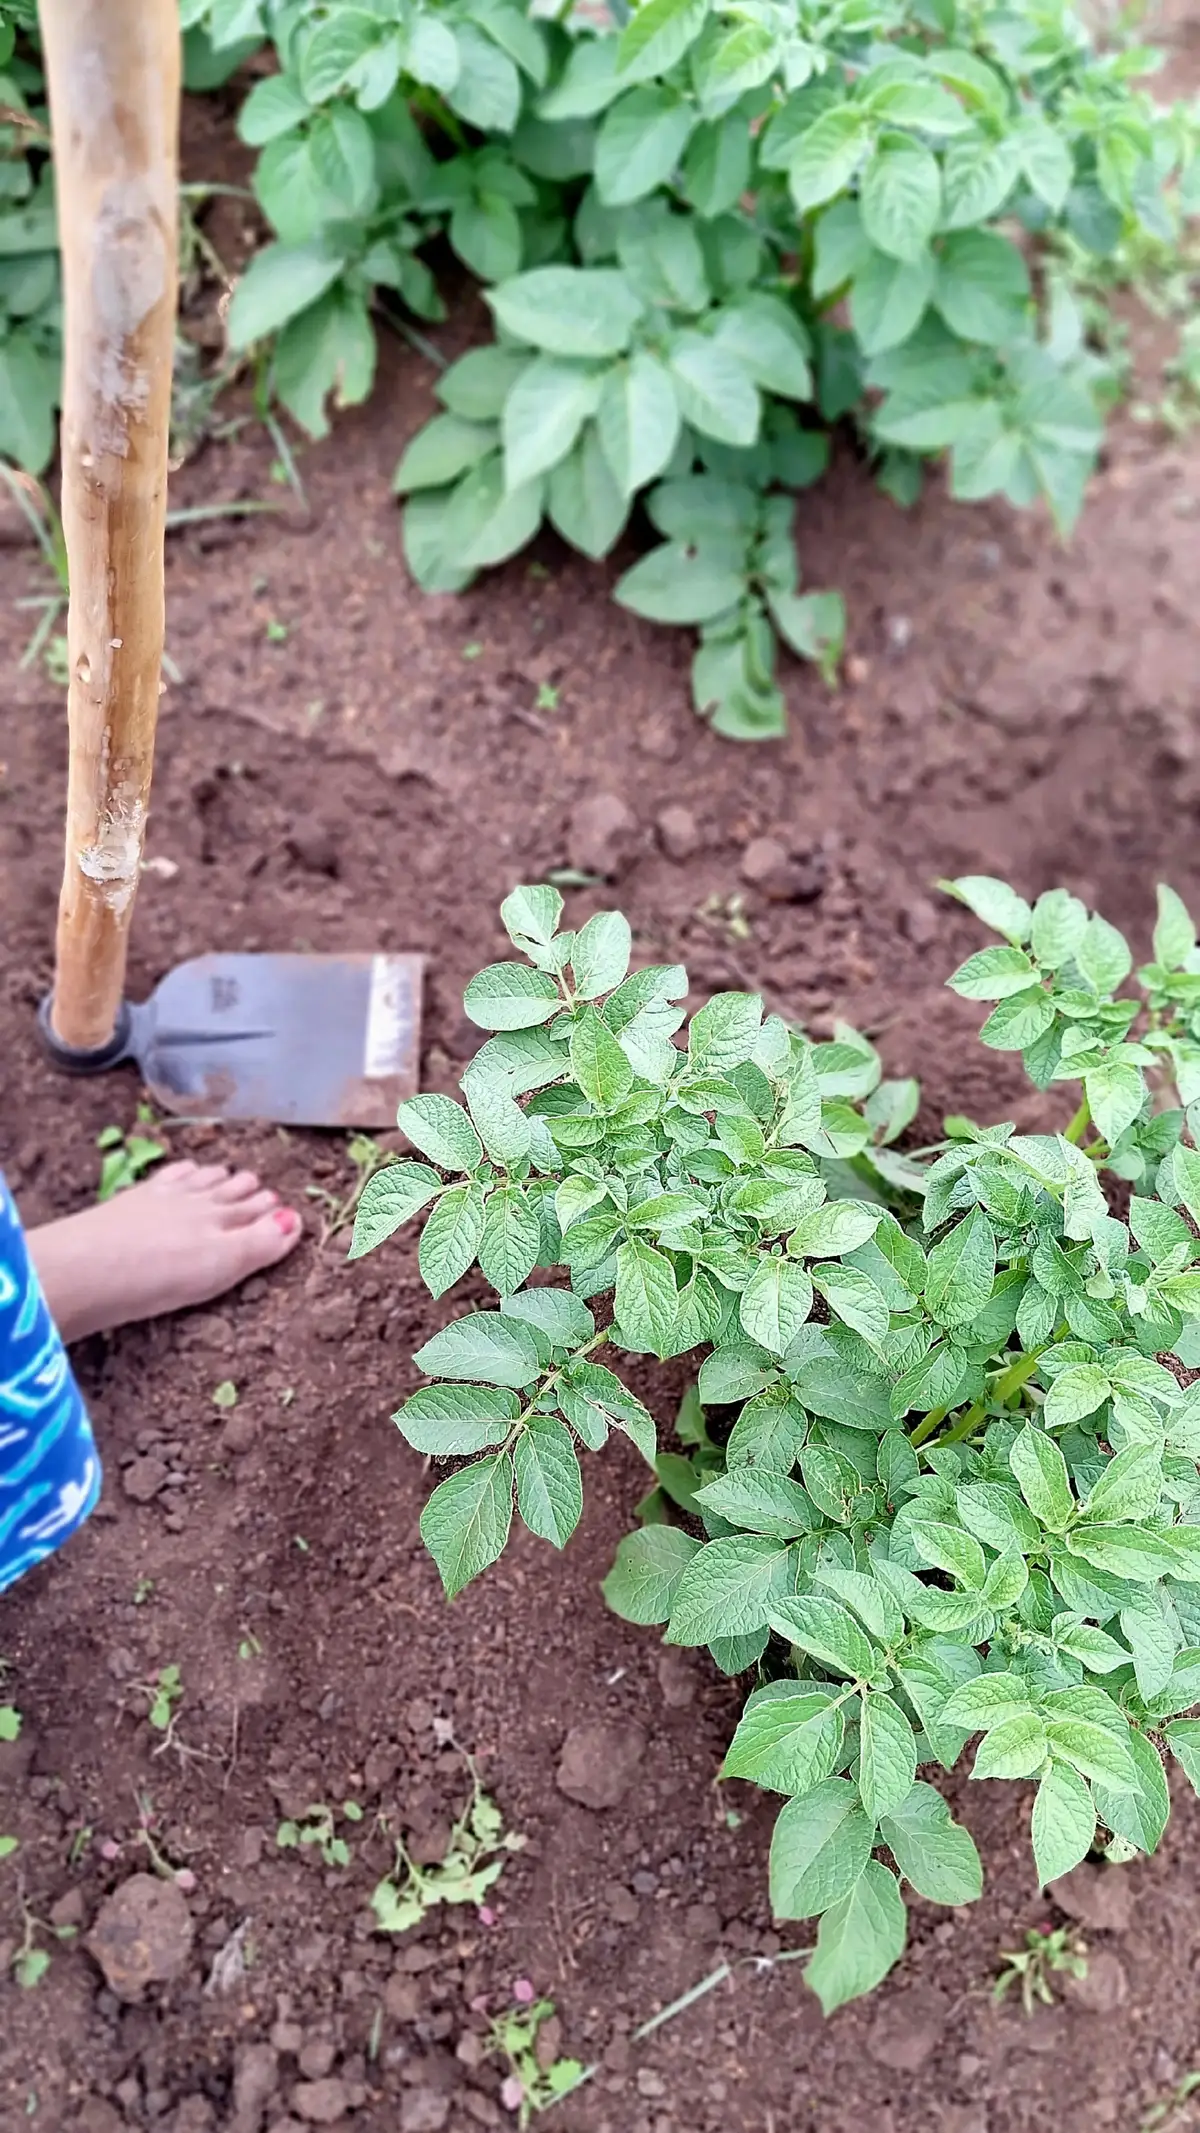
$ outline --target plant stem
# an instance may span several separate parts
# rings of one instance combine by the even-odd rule
[[[535,1411],[535,1401],[555,1386],[566,1370],[579,1360],[607,1341],[612,1329],[611,1323],[596,1332],[581,1348],[577,1350],[563,1363],[558,1365],[538,1382],[535,1395],[512,1423],[508,1439],[501,1449],[506,1450],[510,1448],[520,1430]]]
[[[971,1436],[993,1401],[1004,1401],[1013,1393],[1021,1389],[1033,1374],[1043,1351],[1041,1348],[1021,1354],[999,1378],[989,1394],[972,1405],[954,1426],[940,1441],[947,1444],[962,1441]]]
[[[1092,1116],[1086,1095],[1081,1101],[1073,1117],[1064,1131],[1064,1138],[1076,1145],[1080,1143]]]

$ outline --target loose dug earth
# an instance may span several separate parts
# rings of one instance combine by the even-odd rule
[[[387,1418],[415,1378],[408,1358],[435,1322],[407,1243],[350,1268],[305,1189],[351,1183],[341,1136],[180,1128],[172,1145],[253,1164],[308,1209],[309,1239],[286,1268],[211,1309],[86,1345],[78,1359],[108,1463],[105,1503],[82,1537],[0,1604],[5,1696],[26,1714],[20,1742],[0,1749],[0,1826],[22,1840],[0,1871],[0,1941],[20,1944],[24,1903],[53,1962],[36,1991],[0,1985],[0,2126],[249,2133],[333,2124],[345,2133],[457,2133],[509,2123],[480,2034],[519,1976],[555,1997],[565,2048],[601,2069],[547,2124],[583,2133],[1027,2133],[1060,2120],[1133,2131],[1199,2059],[1200,1811],[1182,1797],[1161,1856],[1067,1895],[1093,1950],[1088,1982],[1031,2020],[989,2000],[999,1952],[1058,1909],[1035,1891],[1022,1786],[951,1783],[989,1869],[985,1900],[960,1914],[914,1903],[910,1952],[883,1992],[825,2024],[771,1925],[764,1896],[771,1802],[712,1782],[739,1698],[706,1664],[608,1616],[597,1589],[644,1479],[626,1444],[588,1461],[586,1519],[562,1562],[527,1536],[449,1611],[415,1529],[428,1478]],[[946,1108],[1048,1123],[1058,1112],[974,1040],[977,1012],[940,989],[978,930],[930,886],[956,870],[1005,872],[1029,895],[1063,880],[1147,945],[1155,878],[1200,898],[1193,594],[1200,562],[1196,458],[1126,446],[1099,481],[1079,542],[1066,556],[1034,525],[934,498],[904,519],[850,465],[805,509],[801,558],[812,579],[844,585],[853,619],[849,682],[837,695],[793,669],[787,742],[744,752],[712,739],[685,707],[686,643],[621,614],[604,597],[610,574],[546,547],[461,600],[423,601],[406,584],[387,481],[403,441],[429,409],[430,369],[410,356],[304,465],[313,516],[199,526],[169,550],[169,646],[183,679],[168,688],[131,990],[201,948],[410,948],[429,955],[425,1085],[452,1088],[475,1041],[459,1004],[466,976],[502,951],[495,907],[512,884],[567,864],[612,880],[569,893],[570,923],[619,896],[646,957],[686,960],[697,992],[743,984],[821,1032],[840,1014],[877,1034],[892,1072],[921,1074],[930,1134]],[[97,1130],[134,1119],[133,1083],[57,1081],[38,1057],[33,1011],[47,980],[60,847],[64,728],[57,692],[16,668],[22,618],[5,602],[0,1158],[32,1219],[70,1209],[95,1189]],[[391,1856],[383,1819],[436,1860],[467,1785],[454,1740],[475,1753],[510,1828],[528,1835],[493,1894],[494,1923],[444,1911],[397,1944],[372,1936],[366,1897]],[[268,452],[247,433],[179,477],[177,501],[270,493]],[[280,1817],[351,1798],[364,1807],[346,1870],[274,1843]],[[629,2032],[727,1959],[734,1978],[636,2046]],[[614,1737],[623,1793],[581,1782],[577,1728]],[[146,1724],[144,1685],[173,1663],[184,1683],[169,1740]],[[188,1875],[186,1904],[139,1912],[155,1857]],[[639,1388],[665,1421],[683,1381],[679,1368],[639,1373]],[[36,578],[32,552],[7,549],[5,590]]]

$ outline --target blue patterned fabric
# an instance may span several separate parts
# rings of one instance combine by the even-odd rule
[[[61,1339],[51,1318],[29,1256],[15,1205],[0,1175],[0,1591],[63,1544],[91,1512],[100,1491],[100,1465],[89,1421]]]

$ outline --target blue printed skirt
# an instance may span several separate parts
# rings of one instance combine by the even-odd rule
[[[0,1175],[0,1591],[63,1544],[91,1512],[99,1494],[101,1474],[93,1433],[61,1339],[51,1318],[29,1255],[15,1204]]]

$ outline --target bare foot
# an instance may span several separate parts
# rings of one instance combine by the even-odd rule
[[[210,1300],[288,1254],[300,1239],[302,1219],[249,1171],[230,1172],[222,1165],[200,1166],[186,1160],[164,1166],[147,1179],[100,1204],[31,1231],[27,1242],[53,1317],[65,1341]]]

